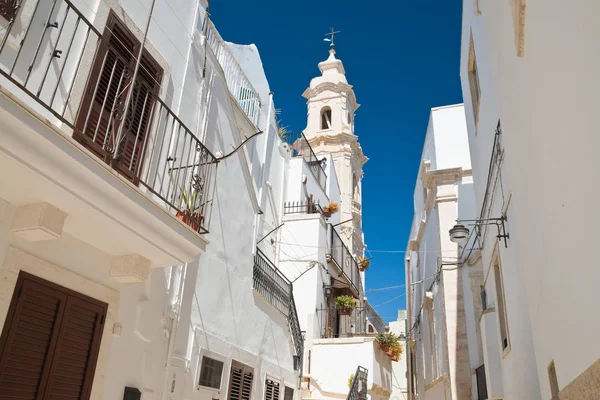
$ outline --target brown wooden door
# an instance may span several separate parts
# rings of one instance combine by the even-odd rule
[[[89,399],[100,345],[107,305],[103,303],[34,276],[21,272],[12,299],[0,340],[0,399],[46,400],[53,399]]]
[[[135,85],[131,85],[140,43],[111,10],[85,91],[84,97],[76,120],[74,138],[83,144],[97,156],[113,166],[117,171],[135,183],[143,162],[142,152],[149,132],[163,71],[158,64],[146,51],[143,54]],[[114,157],[117,135],[123,119],[126,118],[117,155]],[[129,111],[125,113],[126,98],[132,89]]]

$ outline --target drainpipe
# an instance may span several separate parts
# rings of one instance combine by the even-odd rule
[[[174,304],[171,302],[170,306],[175,306],[175,316],[170,308],[169,312],[170,328],[167,346],[167,354],[165,362],[165,373],[162,397],[162,400],[167,400],[170,393],[170,384],[172,380],[170,373],[170,364],[173,357],[176,335],[181,313],[185,281],[187,270],[187,263],[185,265],[178,267],[180,271],[177,294]],[[173,291],[176,277],[174,272],[171,278],[171,291]],[[176,385],[183,384],[183,382],[177,382]],[[171,296],[168,297],[171,301]]]

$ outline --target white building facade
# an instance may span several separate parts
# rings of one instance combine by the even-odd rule
[[[401,361],[392,364],[392,392],[390,396],[391,400],[408,400],[408,382],[406,350],[408,342],[407,339],[408,323],[407,314],[407,310],[398,310],[398,316],[396,321],[389,322],[389,331],[395,334],[399,337],[404,349]]]
[[[448,232],[459,219],[472,219],[475,213],[475,204],[471,168],[463,104],[432,109],[425,139],[414,195],[415,212],[406,255],[406,276],[408,300],[409,343],[408,347],[409,399],[479,399],[478,378],[483,362],[478,321],[481,313],[480,289],[484,278],[478,256],[474,254],[469,265],[459,263],[466,247],[461,247],[451,241]]]
[[[2,3],[0,43],[0,165],[0,327],[0,398],[46,398],[70,396],[81,399],[298,399],[303,343],[296,316],[289,313],[290,303],[277,310],[272,299],[260,295],[260,276],[276,272],[272,257],[256,258],[268,250],[257,244],[259,220],[281,220],[287,157],[277,133],[272,101],[255,46],[238,47],[224,42],[207,16],[205,1],[182,1],[176,7],[167,1],[47,1],[28,0]]]
[[[489,398],[518,399],[595,399],[600,391],[600,355],[595,339],[600,332],[598,321],[588,316],[595,314],[595,289],[598,273],[594,266],[598,216],[593,211],[593,192],[588,183],[596,178],[600,169],[597,156],[598,138],[593,133],[598,107],[596,70],[600,60],[587,44],[600,33],[593,19],[600,7],[596,2],[584,1],[573,4],[557,1],[539,3],[520,0],[508,2],[464,1],[463,9],[461,77],[474,179],[477,218],[503,218],[508,241],[498,241],[495,227],[491,226],[480,242],[487,305],[480,323],[484,353]],[[568,346],[556,345],[565,339],[564,330],[568,332]]]

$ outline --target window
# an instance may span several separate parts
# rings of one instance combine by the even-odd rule
[[[477,400],[484,400],[488,399],[487,386],[485,371],[485,365],[481,365],[480,367],[475,370],[476,375],[477,387]]]
[[[150,131],[153,112],[163,71],[157,63],[146,51],[143,54],[135,84],[131,86],[130,81],[136,62],[135,57],[139,52],[140,43],[111,10],[90,75],[80,109],[76,121],[76,129],[73,137],[85,146],[98,157],[111,164],[123,176],[135,183],[142,167],[145,144]],[[123,115],[126,115],[116,157],[113,156],[117,146],[117,139]],[[128,111],[124,111],[127,95],[131,96]]]
[[[284,400],[293,400],[294,396],[294,389],[290,387],[286,386],[285,389],[284,396]]]
[[[201,371],[200,372],[199,385],[216,389],[220,389],[221,384],[221,380],[223,368],[223,362],[204,356],[202,359]]]
[[[333,128],[332,127],[332,122],[331,124],[332,118],[332,112],[330,108],[326,107],[322,109],[321,114],[321,130],[325,130]]]
[[[503,352],[509,348],[508,327],[507,316],[506,312],[503,282],[501,268],[498,256],[496,258],[494,264],[494,270],[496,293],[496,299],[497,297],[496,306],[499,320],[500,338]]]
[[[233,360],[231,369],[228,400],[250,400],[252,392],[253,376],[253,368]]]
[[[347,119],[348,117],[347,121],[350,126],[352,123],[352,115],[349,111],[348,113],[348,115]]]
[[[470,42],[468,64],[468,73],[472,106],[476,131],[477,134],[477,129],[479,114],[481,92],[476,59],[473,38],[471,33]]]
[[[12,21],[11,20],[16,14],[16,4],[17,6],[16,0],[0,0],[0,16],[8,21]]]
[[[279,382],[274,380],[270,378],[267,378],[265,384],[265,400],[279,400],[280,384]]]
[[[89,400],[96,366],[107,307],[104,303],[31,275],[21,272],[18,278],[0,340],[0,399],[13,398],[46,400],[53,399],[74,398],[81,400]]]

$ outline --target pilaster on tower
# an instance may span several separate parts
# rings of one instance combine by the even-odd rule
[[[342,199],[340,207],[342,221],[352,219],[352,223],[348,223],[341,225],[342,238],[354,256],[359,257],[363,255],[365,247],[362,229],[362,190],[363,166],[369,159],[364,155],[354,130],[354,121],[355,113],[359,106],[352,87],[347,81],[342,61],[335,57],[336,51],[331,47],[328,59],[318,64],[321,75],[312,79],[309,86],[302,95],[307,99],[308,111],[308,117],[307,126],[304,133],[311,146],[317,155],[331,154],[335,166]]]

